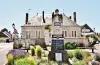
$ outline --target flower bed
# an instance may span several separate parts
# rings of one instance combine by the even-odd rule
[[[35,47],[31,47],[30,50],[31,53],[30,54],[26,52],[23,50],[16,49],[12,50],[9,51],[7,55],[8,60],[8,64],[6,65],[58,65],[58,62],[54,61],[48,60],[48,54],[49,52],[45,50],[45,52],[41,46],[36,46],[36,49]],[[93,57],[91,56],[93,55],[88,52],[84,51],[80,49],[76,49],[72,50],[69,50],[67,51],[69,59],[69,62],[73,65],[88,65],[89,61],[90,63],[91,61],[92,65],[94,65],[98,62],[92,62],[92,60],[94,60],[100,62],[100,54],[95,54],[95,57]],[[68,62],[64,64],[70,64]]]

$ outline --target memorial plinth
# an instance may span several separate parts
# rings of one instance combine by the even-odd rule
[[[59,10],[56,10],[54,15],[54,13],[53,12],[52,17],[53,26],[51,27],[53,27],[52,30],[53,28],[52,32],[53,30],[52,38],[51,51],[49,52],[48,59],[50,60],[54,60],[60,62],[67,62],[68,61],[68,57],[67,52],[68,51],[64,50],[64,38],[62,32],[62,20],[63,22],[62,14],[59,14]]]

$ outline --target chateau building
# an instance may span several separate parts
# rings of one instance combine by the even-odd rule
[[[36,16],[32,16],[34,17],[30,20],[28,20],[28,13],[26,13],[26,20],[24,25],[20,27],[22,28],[21,29],[22,33],[21,31],[22,36],[20,36],[24,39],[29,39],[33,40],[35,44],[39,43],[39,41],[43,41],[47,44],[51,43],[52,40],[51,39],[52,37],[56,37],[54,36],[57,35],[58,32],[59,33],[62,33],[62,35],[58,35],[59,37],[63,37],[64,41],[64,43],[69,42],[70,42],[84,43],[84,37],[82,35],[82,28],[84,27],[77,24],[76,16],[76,12],[73,13],[73,20],[71,16],[69,16],[69,17],[64,14],[65,13],[60,13],[58,9],[56,9],[55,12],[54,12],[50,14],[43,13],[45,12],[43,10],[42,14],[36,14]],[[48,25],[51,25],[51,31],[44,28]],[[88,39],[85,38],[85,42],[88,43]],[[54,28],[54,24],[56,26],[57,24],[58,28]],[[59,26],[59,25],[61,25],[60,29]],[[55,31],[56,33],[57,31],[56,35],[55,33]]]

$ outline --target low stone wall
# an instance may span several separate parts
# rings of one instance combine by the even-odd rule
[[[31,45],[36,45],[44,42],[44,40],[42,39],[18,39],[13,42],[17,44],[22,44],[23,46],[24,47],[29,48],[30,45],[33,44]]]
[[[64,43],[70,42],[83,43],[87,46],[88,44],[88,39],[86,37],[84,42],[84,37],[71,37],[69,38],[64,38]]]

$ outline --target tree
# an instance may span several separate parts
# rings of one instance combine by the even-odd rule
[[[8,33],[8,29],[5,28],[0,31],[2,32],[7,31]]]

